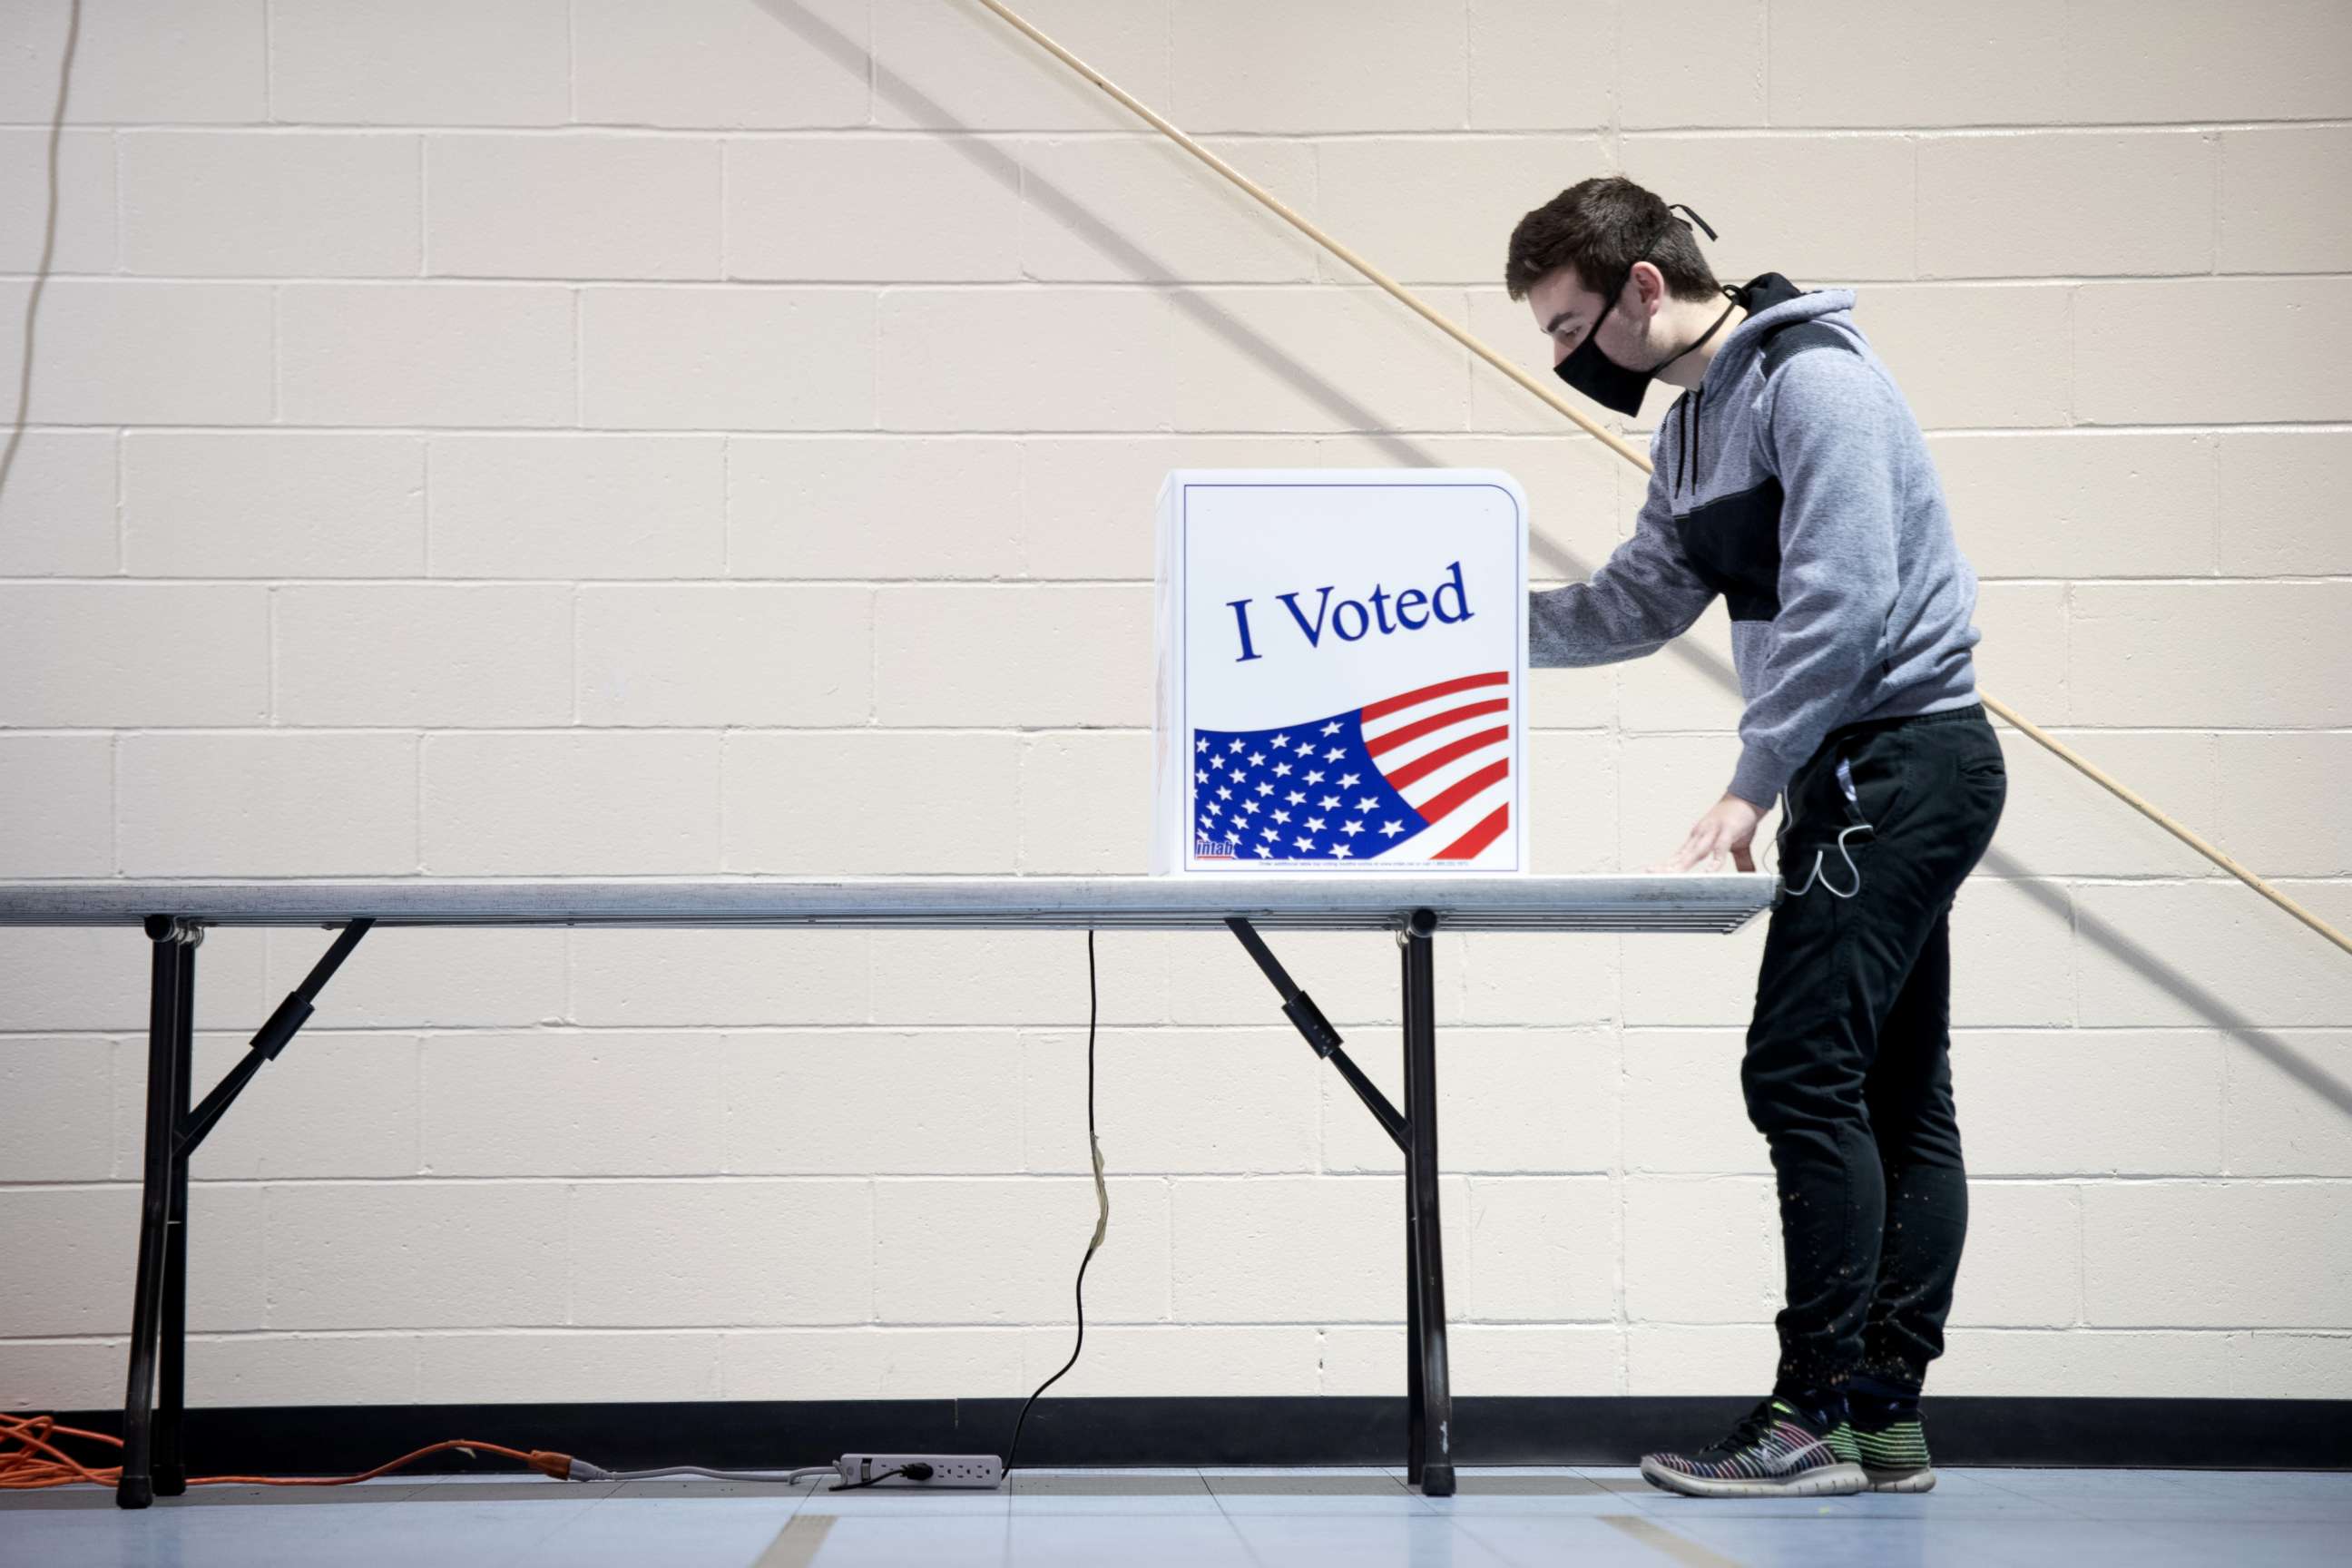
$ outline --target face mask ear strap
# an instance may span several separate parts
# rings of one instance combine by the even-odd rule
[[[1669,214],[1678,211],[1687,216],[1688,219],[1706,234],[1709,240],[1719,240],[1719,236],[1700,215],[1685,204],[1668,204]],[[1745,303],[1745,290],[1738,285],[1721,284],[1717,286],[1723,294],[1736,303]]]
[[[1715,240],[1720,238],[1716,231],[1695,211],[1684,204],[1668,204],[1669,212],[1678,210],[1687,215],[1691,221],[1706,233],[1709,240]]]

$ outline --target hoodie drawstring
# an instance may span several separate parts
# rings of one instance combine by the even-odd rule
[[[1690,453],[1691,488],[1694,494],[1698,487],[1698,477],[1696,472],[1696,466],[1700,451],[1700,437],[1703,416],[1703,388],[1696,388],[1694,392],[1694,401],[1691,415],[1691,449]]]
[[[1695,471],[1700,446],[1700,421],[1703,417],[1703,389],[1702,385],[1691,389],[1685,401],[1690,405],[1685,413],[1683,435],[1687,452],[1677,477],[1676,491],[1688,488],[1695,493],[1698,486],[1698,478]],[[1750,287],[1720,285],[1722,292],[1736,304],[1744,307],[1752,306]]]
[[[1676,492],[1696,482],[1694,469],[1698,450],[1696,423],[1702,409],[1703,389],[1693,388],[1686,397],[1681,431],[1685,450],[1683,460],[1678,466]]]

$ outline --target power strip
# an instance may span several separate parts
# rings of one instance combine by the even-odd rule
[[[1002,1460],[995,1455],[845,1454],[835,1462],[845,1488],[863,1488],[870,1482],[872,1489],[997,1489],[1003,1482]],[[918,1475],[888,1474],[916,1467]]]

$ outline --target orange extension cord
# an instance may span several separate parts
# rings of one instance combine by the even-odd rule
[[[122,1440],[104,1434],[58,1426],[53,1415],[22,1416],[0,1414],[0,1489],[26,1489],[79,1483],[115,1486],[120,1480],[121,1465],[98,1467],[82,1464],[51,1442],[50,1437],[80,1438],[120,1451]],[[510,1458],[556,1479],[566,1479],[573,1463],[571,1456],[546,1451],[524,1451],[497,1444],[455,1439],[430,1445],[362,1473],[322,1478],[241,1475],[187,1477],[187,1485],[240,1484],[282,1486],[338,1486],[364,1481],[395,1470],[430,1455],[448,1449],[489,1453]]]

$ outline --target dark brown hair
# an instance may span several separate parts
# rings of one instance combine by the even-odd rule
[[[1694,228],[1655,195],[1622,175],[1588,177],[1522,216],[1510,237],[1504,283],[1512,300],[1521,300],[1543,277],[1562,267],[1572,267],[1583,288],[1597,294],[1620,286],[1633,261],[1647,259],[1660,270],[1671,298],[1699,300],[1720,295],[1721,286],[1699,249]]]

